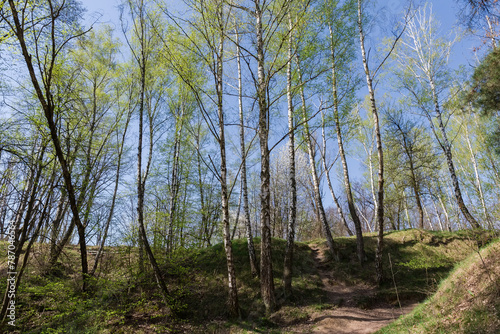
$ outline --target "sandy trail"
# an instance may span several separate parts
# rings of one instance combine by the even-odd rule
[[[296,328],[291,332],[302,333],[315,333],[342,334],[346,333],[353,334],[364,334],[373,333],[395,320],[400,316],[411,311],[416,304],[405,305],[401,308],[382,302],[369,309],[364,309],[359,307],[360,298],[368,298],[376,293],[375,287],[366,285],[346,286],[335,281],[324,263],[325,262],[323,254],[317,245],[311,245],[319,275],[323,283],[327,302],[338,306],[331,309],[323,310],[313,313],[310,320],[301,328]]]

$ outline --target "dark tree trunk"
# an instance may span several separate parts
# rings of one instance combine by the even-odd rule
[[[51,87],[52,77],[56,55],[57,57],[55,35],[55,28],[57,16],[55,12],[51,1],[48,2],[50,11],[51,22],[50,27],[51,30],[49,55],[51,62],[48,68],[42,73],[45,77],[43,81],[44,87],[41,86],[32,62],[32,57],[29,53],[25,40],[24,33],[24,27],[25,23],[24,18],[21,22],[14,0],[9,0],[13,23],[14,32],[21,47],[22,54],[28,69],[29,74],[38,99],[41,104],[49,129],[52,143],[54,147],[56,156],[61,168],[63,177],[68,194],[69,201],[74,220],[79,232],[79,241],[81,257],[82,290],[87,291],[88,267],[85,234],[85,228],[80,219],[79,210],[77,203],[73,184],[67,161],[62,150],[59,137],[57,133],[57,127],[54,120],[54,112],[55,106],[53,102],[53,97]]]
[[[150,114],[148,115],[150,131],[149,138],[149,149],[148,162],[144,171],[142,167],[143,151],[143,142],[144,120],[146,85],[146,80],[147,62],[148,58],[147,53],[146,20],[146,11],[143,1],[141,0],[137,9],[137,16],[132,19],[138,20],[138,25],[135,32],[141,47],[135,55],[135,58],[139,67],[140,74],[139,99],[139,119],[138,130],[137,153],[137,216],[139,231],[139,236],[143,249],[147,256],[153,271],[156,281],[164,300],[167,310],[169,316],[173,311],[170,307],[170,301],[169,292],[163,279],[158,265],[149,243],[144,223],[144,202],[146,183],[152,157],[153,139],[152,141],[153,131],[153,126]]]

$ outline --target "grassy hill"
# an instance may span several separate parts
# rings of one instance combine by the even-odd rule
[[[281,296],[281,284],[285,240],[273,239],[273,266],[277,296],[282,308],[270,317],[265,317],[263,304],[259,295],[260,288],[258,279],[251,276],[245,240],[234,240],[233,245],[240,305],[242,309],[242,320],[228,321],[226,310],[226,265],[223,247],[219,244],[209,248],[178,252],[173,258],[159,258],[178,316],[175,320],[164,317],[164,307],[156,287],[152,273],[138,274],[136,250],[128,247],[108,247],[97,276],[93,280],[91,293],[83,294],[79,292],[79,263],[77,247],[66,249],[58,270],[49,275],[43,273],[48,251],[46,245],[36,245],[33,257],[23,279],[17,298],[16,328],[12,333],[238,333],[275,333],[298,332],[293,329],[307,322],[312,313],[336,306],[326,299],[311,245],[317,245],[327,258],[325,265],[334,281],[347,285],[374,285],[374,256],[376,241],[375,235],[367,234],[365,240],[368,261],[363,268],[356,261],[354,238],[337,238],[343,258],[339,264],[329,259],[324,240],[316,240],[306,243],[296,243],[293,286],[294,297],[284,302]],[[384,260],[386,282],[372,295],[359,295],[355,300],[357,307],[369,309],[382,301],[396,306],[401,303],[420,302],[433,295],[457,263],[465,259],[480,268],[480,264],[470,254],[478,255],[478,250],[493,239],[491,232],[461,231],[455,233],[409,230],[387,233]],[[427,301],[440,300],[432,309],[438,313],[451,295],[471,297],[471,301],[479,301],[478,295],[484,296],[474,282],[488,282],[484,275],[466,284],[443,283],[437,295]],[[405,318],[383,333],[394,333],[407,328],[432,317],[425,306],[411,318]],[[487,266],[498,269],[494,254],[500,255],[497,243],[481,252]],[[461,309],[476,315],[475,304],[456,297],[453,312]],[[469,321],[471,328],[498,316],[498,304],[493,312],[481,312],[479,320]],[[452,272],[459,282],[469,275],[462,268]],[[454,313],[447,315],[449,328],[455,328]],[[1,263],[0,272],[6,273],[6,263]],[[6,282],[1,278],[0,287],[4,292]],[[497,283],[499,274],[490,271]],[[492,298],[498,289],[485,294]],[[255,238],[256,246],[259,250],[259,239]]]
[[[487,247],[477,252],[472,253],[467,259],[455,267],[452,273],[441,283],[437,292],[408,315],[400,319],[377,333],[382,334],[409,333],[453,333],[476,334],[493,334],[500,333],[500,242],[498,240]]]

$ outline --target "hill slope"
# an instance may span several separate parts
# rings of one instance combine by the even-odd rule
[[[500,241],[496,241],[481,251],[475,252],[460,264],[456,268],[447,279],[443,281],[438,290],[433,296],[416,308],[413,312],[377,333],[381,334],[404,333],[449,333],[492,334],[500,333]]]

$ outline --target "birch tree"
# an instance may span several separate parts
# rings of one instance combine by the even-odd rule
[[[365,45],[365,40],[366,36],[364,30],[364,24],[365,18],[364,9],[362,5],[364,1],[358,0],[358,29],[360,41],[360,46],[364,71],[366,79],[370,103],[370,111],[373,117],[378,161],[377,182],[376,211],[376,222],[378,230],[376,257],[375,263],[376,269],[376,280],[379,285],[383,280],[382,256],[384,223],[384,170],[383,147],[380,123],[375,93],[374,80],[378,72],[394,49],[404,31],[406,26],[406,21],[398,30],[395,34],[388,51],[374,70],[370,70],[370,66],[368,56]],[[408,19],[406,15],[405,21]]]
[[[240,143],[242,160],[241,163],[241,180],[243,196],[243,205],[245,226],[250,264],[251,271],[253,276],[258,276],[259,274],[252,232],[250,217],[250,213],[248,195],[247,168],[247,147],[245,141],[245,125],[243,107],[243,88],[242,75],[241,52],[239,44],[239,39],[240,39],[237,25],[235,25],[236,34],[235,38],[236,46],[237,68],[238,74],[238,103],[240,127]]]
[[[288,0],[279,1],[257,0],[253,0],[241,4],[232,2],[229,5],[241,11],[246,15],[247,23],[252,26],[253,41],[252,48],[246,46],[240,41],[239,46],[256,62],[248,66],[254,66],[252,72],[258,74],[253,76],[255,91],[255,100],[258,107],[258,132],[260,151],[260,211],[261,245],[260,272],[261,294],[267,313],[273,312],[276,307],[276,301],[272,265],[270,194],[270,151],[269,147],[270,117],[270,110],[271,104],[277,102],[269,95],[270,81],[286,67],[287,61],[280,58],[280,54],[286,47],[287,34],[280,35],[280,27],[286,27],[287,14],[292,1]],[[275,46],[272,50],[271,45]]]
[[[289,31],[288,46],[288,62],[286,70],[287,87],[286,85],[287,103],[289,140],[288,145],[288,164],[289,168],[288,175],[290,191],[289,192],[289,209],[287,231],[287,241],[285,253],[283,274],[284,296],[286,298],[292,294],[293,258],[293,254],[295,238],[295,230],[297,214],[297,189],[295,167],[295,144],[294,111],[292,85],[292,62],[293,56],[294,34],[291,15],[289,12],[288,17],[288,27]]]
[[[194,19],[187,20],[174,14],[163,7],[164,12],[172,21],[173,25],[178,32],[177,40],[171,36],[162,36],[166,53],[170,59],[167,59],[169,65],[189,88],[196,100],[209,130],[215,139],[218,146],[220,162],[218,169],[211,160],[211,167],[215,172],[220,184],[221,194],[222,224],[224,244],[228,274],[228,310],[231,317],[240,317],[240,309],[238,300],[235,268],[233,256],[229,216],[229,202],[230,190],[227,163],[224,97],[224,68],[228,29],[230,22],[230,8],[223,1],[215,0],[207,2],[191,2],[187,4],[194,15]],[[192,76],[197,71],[181,57],[190,57],[206,69],[214,83],[212,87],[207,87],[205,80]],[[171,48],[175,45],[181,48],[182,55]],[[216,109],[216,116],[211,111],[212,107]]]
[[[139,84],[138,87],[138,100],[137,104],[138,118],[137,159],[137,218],[139,230],[139,236],[153,271],[157,285],[163,297],[167,310],[167,314],[171,313],[169,291],[163,278],[159,267],[148,240],[144,218],[144,203],[146,188],[146,183],[150,171],[153,151],[154,121],[155,117],[152,105],[147,99],[148,89],[151,89],[152,69],[154,59],[153,51],[158,42],[155,36],[150,23],[151,13],[148,7],[148,3],[143,0],[129,0],[127,5],[132,22],[131,34],[132,40],[128,39],[127,40],[133,59],[137,67]],[[147,155],[143,157],[145,126],[143,121],[146,116],[149,137],[147,141],[148,150]],[[130,44],[134,42],[138,44]]]
[[[313,143],[312,135],[309,127],[307,106],[304,89],[304,83],[301,71],[300,61],[299,57],[296,57],[297,67],[300,89],[300,97],[302,104],[302,115],[303,121],[305,142],[309,158],[309,164],[313,183],[314,197],[319,220],[323,229],[329,249],[333,257],[338,261],[340,261],[340,255],[338,247],[332,237],[331,230],[327,220],[320,189],[320,181],[315,161],[315,146]]]
[[[327,1],[325,4],[327,14],[325,18],[325,23],[328,27],[329,37],[328,42],[330,49],[331,71],[331,91],[333,106],[333,118],[339,153],[342,165],[345,192],[347,197],[348,206],[350,215],[355,227],[357,244],[357,251],[358,259],[361,264],[365,261],[364,243],[363,239],[360,219],[356,209],[351,187],[350,175],[346,157],[345,144],[345,128],[341,122],[345,122],[345,114],[349,109],[353,99],[352,92],[358,83],[358,79],[353,68],[353,64],[355,57],[354,48],[355,26],[355,1],[347,1],[341,5],[338,1]]]
[[[451,78],[448,62],[453,42],[439,36],[438,27],[432,14],[432,7],[426,6],[418,10],[417,14],[410,21],[402,42],[394,56],[399,68],[397,75],[400,85],[408,94],[411,101],[428,120],[431,129],[437,142],[445,155],[449,173],[453,186],[456,203],[465,218],[472,228],[480,228],[481,226],[468,210],[463,197],[452,153],[452,143],[449,139],[446,126],[450,111],[443,107],[448,97],[447,93]]]

